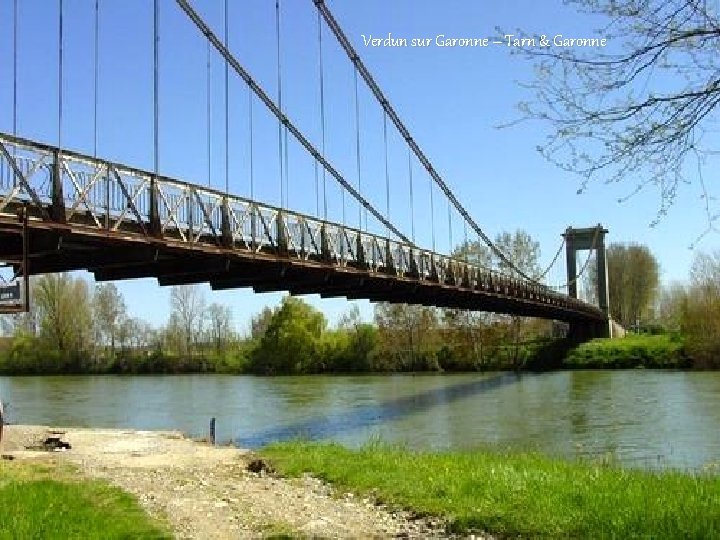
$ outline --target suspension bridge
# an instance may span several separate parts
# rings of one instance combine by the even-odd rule
[[[606,232],[601,226],[565,231],[569,294],[563,294],[522,269],[484,233],[425,155],[323,0],[306,2],[317,15],[321,133],[318,141],[295,123],[283,103],[281,51],[281,2],[274,2],[277,46],[277,97],[273,97],[249,72],[229,44],[228,4],[225,0],[222,32],[214,28],[189,0],[154,0],[152,14],[152,126],[153,166],[149,169],[105,158],[98,153],[98,91],[102,67],[99,54],[101,2],[88,0],[87,7],[94,16],[83,31],[94,37],[91,118],[95,128],[92,152],[63,146],[63,129],[68,121],[64,94],[70,57],[65,51],[67,8],[58,0],[57,23],[57,139],[50,144],[24,137],[18,129],[18,100],[22,91],[18,81],[18,1],[12,0],[13,70],[13,132],[0,133],[0,257],[18,278],[35,274],[81,270],[92,272],[97,281],[155,277],[161,286],[208,282],[214,290],[249,287],[258,292],[276,291],[485,311],[567,321],[578,336],[606,335],[608,326],[603,237]],[[207,184],[164,174],[159,165],[162,72],[160,63],[162,28],[160,4],[163,16],[183,16],[207,49]],[[431,248],[416,244],[414,218],[408,235],[390,217],[389,130],[394,130],[407,149],[410,211],[413,215],[414,169],[426,175],[433,189],[439,190],[451,211],[461,219],[466,244],[470,230],[501,265],[490,269],[463,255],[442,254]],[[353,75],[357,174],[352,179],[332,162],[326,147],[326,91],[322,40],[334,39],[350,64]],[[362,186],[359,89],[363,83],[382,114],[385,169],[386,206],[384,212]],[[253,110],[259,107],[276,122],[279,203],[267,203],[254,193]],[[233,194],[230,188],[230,102],[229,81],[243,83],[247,89],[250,196]],[[313,163],[316,211],[299,212],[290,201],[289,160],[291,145]],[[221,63],[224,86],[225,174],[212,171],[211,63]],[[577,299],[576,250],[597,251],[599,306]],[[357,226],[346,223],[347,200],[358,208]],[[342,206],[342,220],[330,220],[327,207]],[[9,300],[20,300],[17,285],[5,286]],[[332,182],[339,188],[339,200],[335,200],[327,187]],[[27,308],[27,295],[15,309]],[[225,188],[212,179],[224,176]]]

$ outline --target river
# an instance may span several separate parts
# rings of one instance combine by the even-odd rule
[[[466,449],[485,446],[534,450],[566,457],[610,458],[626,465],[647,468],[699,469],[720,464],[720,372],[670,372],[635,370],[630,371],[583,371],[517,375],[507,374],[267,377],[217,375],[133,376],[0,377],[0,395],[7,406],[6,415],[11,423],[180,430],[194,436],[207,435],[210,417],[217,417],[218,441],[232,440],[242,447],[257,447],[271,441],[300,437],[334,440],[353,447],[374,439],[404,444],[413,449]]]

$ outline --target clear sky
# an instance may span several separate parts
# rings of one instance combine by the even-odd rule
[[[423,150],[485,232],[492,237],[505,230],[524,229],[540,242],[545,265],[553,257],[565,227],[604,224],[610,231],[608,241],[645,242],[660,260],[663,282],[685,279],[694,254],[688,247],[706,227],[698,185],[683,186],[678,201],[657,227],[650,227],[661,201],[651,187],[622,204],[617,201],[634,189],[634,179],[615,185],[595,184],[578,196],[579,179],[548,164],[535,150],[547,133],[541,124],[525,123],[502,129],[496,127],[518,119],[517,102],[533,97],[518,84],[532,79],[532,65],[503,44],[469,48],[437,46],[436,37],[497,38],[497,27],[537,34],[596,37],[594,21],[558,0],[492,2],[488,1],[334,0],[327,4]],[[100,0],[98,116],[98,156],[152,169],[152,0]],[[204,40],[173,0],[160,0],[160,173],[199,183],[208,183],[207,128],[207,48]],[[58,143],[58,0],[20,0],[18,35],[18,134],[52,144]],[[317,15],[311,0],[282,0],[281,5],[281,68],[283,109],[317,147],[322,147]],[[93,43],[94,0],[64,0],[63,146],[93,153]],[[454,214],[448,227],[447,204],[435,188],[433,217],[430,210],[429,178],[413,160],[414,220],[410,212],[408,152],[397,132],[389,125],[390,219],[409,236],[414,226],[417,243],[430,248],[434,231],[436,250],[446,252],[465,237],[460,218]],[[326,27],[322,33],[325,99],[325,152],[330,161],[354,184],[358,181],[355,151],[356,135],[353,69]],[[274,0],[229,0],[230,50],[274,99],[278,93]],[[361,81],[359,93],[362,191],[382,212],[386,208],[382,111]],[[258,200],[280,204],[277,124],[257,99],[253,103],[253,193]],[[229,191],[246,197],[250,194],[248,89],[231,71],[229,89]],[[211,57],[211,138],[210,185],[225,189],[225,124],[224,61],[213,51]],[[314,164],[291,139],[288,148],[289,207],[323,216],[322,191],[316,192]],[[150,279],[118,283],[132,314],[159,325],[165,321],[169,307],[169,290]],[[12,132],[12,0],[0,0],[0,131]],[[276,305],[281,295],[240,290],[211,293],[207,286],[209,300],[230,304],[239,330],[245,330],[249,317],[267,304]],[[223,0],[193,0],[194,4],[219,36],[223,35]],[[430,38],[429,47],[373,47],[365,44],[370,37],[387,38],[389,34],[396,38]],[[328,219],[343,221],[343,206],[339,188],[327,177]],[[326,301],[310,296],[309,300],[334,320],[351,305],[344,300]],[[356,226],[358,209],[346,196],[345,220]],[[709,251],[720,247],[718,235],[710,233],[698,246]],[[360,301],[362,314],[371,317],[371,305]],[[551,272],[551,281],[562,282],[562,276]]]

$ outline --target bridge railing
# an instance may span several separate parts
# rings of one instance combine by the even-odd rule
[[[393,239],[285,209],[141,170],[5,135],[0,134],[0,213],[11,213],[19,203],[34,206],[34,219],[49,219],[113,233],[154,235],[168,242],[207,245],[249,253],[280,256],[295,260],[359,268],[374,273],[469,288],[502,295],[518,296],[536,301],[567,306],[594,313],[593,307],[554,291],[542,284],[527,282]]]

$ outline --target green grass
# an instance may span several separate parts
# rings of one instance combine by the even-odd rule
[[[634,368],[638,367],[655,368],[681,368],[690,367],[691,362],[686,356],[682,339],[676,336],[666,335],[629,335],[620,339],[599,338],[580,345],[568,353],[562,366],[570,368]]]
[[[43,465],[18,462],[0,462],[0,539],[151,539],[172,537],[163,526],[153,523],[140,507],[133,497],[119,489],[99,481],[79,479],[71,471],[52,464]]]
[[[655,473],[553,459],[535,454],[510,454],[488,451],[478,451],[434,454],[414,453],[398,448],[374,444],[353,452],[336,444],[296,442],[267,446],[262,452],[282,474],[293,476],[308,472],[357,493],[374,495],[383,502],[415,511],[422,515],[443,516],[449,520],[451,532],[466,532],[480,530],[503,536],[521,537],[720,538],[720,476],[694,476],[677,472]]]

